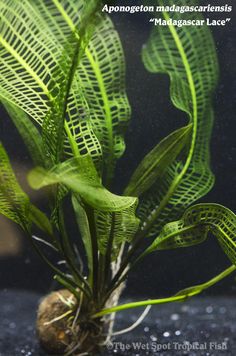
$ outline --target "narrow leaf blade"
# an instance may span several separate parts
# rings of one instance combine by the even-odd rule
[[[32,203],[30,206],[29,213],[31,221],[49,236],[52,236],[53,234],[53,229],[51,224],[49,220],[45,214],[39,209],[34,205]]]
[[[168,168],[173,162],[182,150],[189,139],[191,131],[192,125],[188,125],[175,131],[165,138],[155,147],[146,155],[132,176],[130,181],[126,189],[124,195],[139,196],[149,189],[150,189],[157,179],[161,178]]]
[[[23,140],[26,146],[35,165],[44,165],[45,158],[42,139],[39,131],[26,113],[19,108],[12,104],[6,101],[2,101],[4,106],[11,118]]]
[[[74,210],[77,222],[81,235],[84,246],[86,253],[88,263],[89,275],[90,276],[94,275],[93,274],[93,261],[91,237],[89,227],[89,225],[86,213],[83,207],[79,198],[76,194],[72,194],[72,203]]]

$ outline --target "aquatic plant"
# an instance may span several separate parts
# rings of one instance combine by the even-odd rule
[[[153,27],[149,40],[143,47],[142,60],[147,70],[154,73],[166,73],[170,79],[170,95],[173,105],[185,114],[189,121],[160,142],[143,159],[132,176],[122,196],[110,192],[116,162],[123,154],[125,149],[124,136],[130,117],[130,107],[125,90],[125,65],[123,52],[119,36],[109,16],[101,12],[101,2],[94,0],[24,0],[18,1],[0,0],[1,15],[0,30],[0,98],[23,140],[36,167],[28,175],[29,184],[35,189],[42,189],[48,202],[48,210],[43,212],[33,204],[18,183],[4,148],[0,146],[0,213],[20,225],[38,253],[54,272],[54,277],[64,289],[47,297],[39,307],[38,332],[44,346],[51,352],[71,354],[82,352],[94,355],[111,334],[112,326],[111,313],[130,308],[184,300],[199,293],[235,271],[236,255],[235,215],[228,209],[218,204],[194,203],[213,187],[214,178],[209,165],[209,143],[213,119],[212,99],[217,82],[218,66],[213,39],[208,27],[175,27],[171,25]],[[128,274],[138,262],[149,254],[162,250],[191,246],[203,242],[210,233],[214,235],[232,263],[230,267],[209,281],[183,290],[171,297],[119,305],[118,301]],[[66,219],[67,211],[74,214],[79,230],[78,237],[70,236]],[[183,14],[175,13],[171,16],[177,20],[187,18],[202,19],[201,14]],[[47,248],[52,248],[61,264],[55,264],[48,256]],[[174,0],[178,5],[195,4],[195,0]],[[82,251],[78,251],[78,246],[84,250],[86,258],[81,258]],[[169,20],[169,13],[163,12],[163,19]],[[166,5],[172,5],[173,0],[167,0]]]

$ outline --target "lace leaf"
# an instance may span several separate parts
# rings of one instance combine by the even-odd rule
[[[112,235],[111,252],[112,258],[115,259],[123,242],[131,242],[132,238],[137,230],[139,225],[139,221],[135,215],[137,204],[137,198],[124,196],[119,196],[112,193],[103,186],[91,159],[89,156],[82,156],[75,159],[70,159],[63,163],[56,166],[48,172],[42,168],[37,168],[31,171],[28,177],[29,182],[32,188],[37,189],[56,184],[62,184],[78,197],[73,199],[73,205],[76,213],[77,217],[89,264],[91,265],[91,251],[90,234],[86,212],[83,207],[83,204],[87,205],[92,208],[95,220],[96,230],[96,236],[99,250],[102,254],[106,253],[108,244]]]
[[[29,213],[29,209],[30,205],[28,196],[22,190],[17,181],[14,173],[12,169],[9,161],[8,156],[2,144],[0,144],[0,213],[21,226],[24,230],[25,229],[29,228],[30,224]]]
[[[155,240],[151,246],[149,251],[191,246],[203,242],[207,237],[209,233],[213,234],[217,239],[223,249],[233,264],[236,264],[236,217],[234,213],[225,207],[218,204],[197,204],[187,209],[181,220],[171,222],[164,226],[159,236]]]
[[[14,104],[23,110],[34,120],[43,126],[43,134],[48,166],[59,163],[64,139],[66,142],[66,151],[70,156],[74,153],[71,146],[75,146],[78,137],[74,133],[79,120],[86,111],[86,116],[91,118],[92,129],[101,142],[103,152],[105,177],[108,181],[112,175],[116,159],[121,156],[124,150],[124,133],[130,114],[130,109],[124,87],[124,73],[125,69],[123,52],[119,37],[110,19],[106,16],[97,15],[96,11],[101,1],[64,0],[42,1],[36,0],[32,2],[28,0],[24,0],[17,2],[7,0],[2,4],[1,13],[0,40],[0,62],[1,66],[0,83],[0,97]],[[97,141],[95,150],[102,151]]]
[[[65,137],[64,123],[73,126],[70,111],[66,121],[67,100],[71,110],[78,111],[82,109],[79,105],[81,101],[81,89],[77,84],[75,93],[72,88],[74,75],[79,57],[81,57],[85,47],[84,40],[87,34],[84,28],[84,22],[92,13],[97,5],[97,1],[91,1],[88,6],[84,1],[79,0],[76,5],[72,0],[59,2],[54,0],[50,6],[48,1],[44,5],[49,7],[54,6],[54,14],[57,20],[57,27],[63,30],[63,20],[67,29],[65,42],[61,43],[60,38],[56,38],[54,33],[45,19],[39,8],[40,1],[31,2],[26,0],[18,2],[7,0],[1,6],[0,47],[0,61],[1,65],[0,82],[0,97],[20,108],[39,124],[43,126],[43,140],[46,141],[45,147],[47,151],[45,156],[52,165],[59,161]],[[64,17],[58,9],[63,9],[64,5],[72,18],[76,23],[72,32]],[[76,10],[80,10],[80,15],[76,14]],[[72,136],[75,142],[77,138]],[[78,96],[80,101],[76,100]]]
[[[169,75],[171,84],[170,90],[171,100],[176,107],[188,114],[190,123],[193,125],[191,143],[187,158],[181,162],[176,161],[171,165],[166,173],[141,200],[139,211],[139,215],[149,236],[154,236],[166,222],[178,218],[189,205],[203,196],[210,190],[214,182],[214,177],[209,166],[209,141],[211,133],[213,115],[211,102],[213,93],[216,85],[218,73],[218,67],[215,48],[209,28],[205,26],[198,27],[192,26],[177,27],[169,23],[170,15],[165,12],[161,15],[167,22],[168,26],[157,26],[153,29],[148,42],[143,49],[142,56],[146,69],[154,73],[165,73]],[[176,20],[183,19],[202,19],[201,15],[197,13],[171,13],[171,17]],[[179,0],[177,5],[194,5],[196,0]],[[165,5],[173,6],[174,0],[166,0]],[[163,5],[162,1],[158,0],[158,4]]]

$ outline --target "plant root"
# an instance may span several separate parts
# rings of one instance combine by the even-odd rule
[[[57,292],[53,292],[44,298],[40,304],[37,315],[37,325],[36,323],[38,337],[43,348],[52,354],[63,354],[68,346],[71,342],[73,336],[69,325],[68,318],[72,313],[77,301],[73,295],[66,289],[63,289]]]
[[[81,304],[70,291],[63,289],[57,292],[53,292],[44,298],[39,306],[37,320],[37,333],[42,347],[51,355],[63,355],[67,356],[74,355],[97,355],[101,352],[101,347],[105,340],[104,333],[104,320],[100,319],[96,321],[88,318],[90,317],[86,314],[82,315],[81,308]],[[81,294],[81,301],[82,299],[82,292]]]

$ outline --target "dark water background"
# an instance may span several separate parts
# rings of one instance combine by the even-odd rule
[[[186,115],[172,107],[169,97],[169,82],[167,76],[150,74],[145,70],[141,61],[140,51],[142,45],[148,37],[149,27],[147,18],[141,14],[121,14],[112,16],[119,32],[124,46],[127,63],[127,89],[132,109],[132,120],[126,136],[127,149],[125,155],[120,161],[118,165],[114,187],[116,191],[120,192],[140,160],[158,141],[176,128],[184,124],[186,119]],[[212,168],[216,176],[216,183],[214,188],[203,200],[209,202],[215,202],[223,204],[236,211],[236,193],[235,188],[236,176],[235,156],[236,146],[235,137],[236,125],[235,121],[236,85],[236,21],[234,8],[231,23],[224,27],[213,28],[213,34],[215,39],[221,70],[220,79],[215,98],[215,123],[211,145],[212,161]],[[205,243],[195,247],[170,251],[165,251],[152,255],[139,266],[130,276],[126,295],[137,297],[145,296],[152,297],[171,294],[184,287],[206,281],[228,266],[229,262],[214,238],[209,238]],[[19,288],[42,292],[46,292],[53,287],[51,280],[52,274],[32,250],[30,245],[21,235],[18,229],[14,227],[18,236],[21,246],[13,256],[8,254],[2,255],[0,249],[0,288]],[[27,153],[5,112],[1,108],[1,118],[0,122],[1,138],[11,157],[13,162],[17,164],[19,177],[23,176],[22,170],[28,169],[30,165]],[[236,290],[235,279],[231,277],[205,293],[212,294],[235,294]],[[120,4],[134,4],[134,1],[120,1]],[[227,3],[220,1],[211,1],[213,5]],[[6,234],[1,227],[0,237]],[[233,0],[229,0],[228,5],[235,5]],[[215,14],[208,17],[220,16]]]

